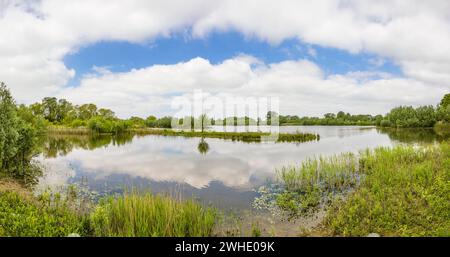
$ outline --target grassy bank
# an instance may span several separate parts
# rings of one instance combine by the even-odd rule
[[[47,128],[47,133],[54,135],[89,135],[93,134],[92,130],[91,130],[87,128],[79,127],[81,128],[72,128],[60,126],[51,126]]]
[[[335,202],[330,209],[325,224],[330,230],[332,234],[359,236],[374,232],[387,236],[450,236],[450,147],[448,143],[444,143],[437,147],[420,148],[404,147],[397,147],[393,149],[379,148],[372,152],[364,152],[360,160],[360,172],[367,175],[360,187],[345,200]]]
[[[123,133],[127,133],[141,135],[151,135],[170,136],[191,137],[214,138],[237,141],[250,142],[261,142],[264,137],[270,136],[270,133],[262,132],[226,132],[204,131],[205,132],[197,131],[179,131],[168,129],[152,129],[128,129]],[[277,142],[304,142],[318,140],[320,139],[320,135],[316,134],[297,132],[299,133],[282,133],[278,134]],[[88,128],[78,128],[56,127],[48,127],[48,133],[54,135],[99,135]]]
[[[86,234],[87,229],[85,216],[78,213],[69,206],[67,201],[64,201],[57,197],[50,203],[48,195],[43,195],[39,197],[35,197],[26,187],[12,180],[3,180],[0,181],[0,236],[27,237],[33,237],[38,236],[43,237],[62,236],[66,236],[72,233],[82,234]]]
[[[384,236],[450,236],[450,147],[447,142],[440,145],[428,147],[418,147],[400,146],[393,148],[378,148],[372,151],[368,150],[361,153],[357,156],[351,154],[310,160],[305,162],[300,168],[286,168],[280,172],[280,178],[284,185],[284,192],[280,193],[277,199],[278,206],[290,212],[304,213],[320,206],[328,210],[322,228],[330,235],[357,236],[365,236],[370,233],[377,233]]]
[[[33,196],[28,190],[15,182],[0,182],[0,236],[67,236],[74,233],[83,236],[211,236],[215,224],[216,214],[214,209],[203,207],[193,200],[185,201],[176,200],[167,196],[131,193],[115,198],[111,197],[103,200],[100,204],[94,205],[89,208],[80,208],[80,204],[73,198],[47,194],[37,197]]]
[[[231,140],[235,141],[254,142],[261,142],[263,136],[270,136],[270,133],[260,132],[226,132],[204,131],[205,132],[197,131],[179,131],[163,129],[136,129],[131,131],[141,135],[150,135],[173,136],[192,137],[215,138]],[[318,140],[321,139],[319,135],[307,133],[294,133],[290,134],[286,133],[279,133],[278,136],[277,142],[302,142]]]
[[[353,154],[343,154],[325,158],[309,159],[303,162],[300,167],[295,167],[283,168],[277,173],[285,185],[287,191],[277,199],[277,204],[284,209],[289,210],[290,215],[301,214],[307,214],[315,210],[327,201],[334,195],[343,193],[356,185],[359,181],[360,177],[357,173],[357,157]]]

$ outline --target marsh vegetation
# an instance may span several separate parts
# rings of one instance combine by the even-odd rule
[[[272,133],[264,132],[227,132],[205,131],[180,131],[164,129],[140,129],[138,130],[133,130],[134,133],[141,135],[152,135],[171,136],[192,137],[211,138],[228,139],[226,140],[249,142],[259,142],[264,141],[264,137],[270,137]],[[276,142],[304,142],[311,141],[320,140],[320,135],[316,134],[296,132],[297,133],[280,133],[275,135]]]
[[[216,222],[216,209],[203,206],[193,200],[180,200],[169,196],[155,195],[148,193],[143,194],[132,192],[116,197],[111,196],[101,199],[100,203],[84,202],[77,196],[75,191],[63,195],[46,192],[36,197],[28,192],[26,188],[11,181],[7,187],[5,182],[0,182],[0,236],[32,236],[36,237],[47,236],[66,236],[75,234],[81,236],[119,236],[123,237],[140,236],[188,236],[213,236],[213,229]],[[7,190],[15,187],[14,191]]]
[[[316,212],[320,208],[326,210],[327,214],[322,225],[319,229],[322,234],[350,236],[364,236],[370,233],[377,233],[383,236],[450,236],[450,145],[445,142],[440,144],[426,147],[399,146],[392,148],[379,148],[361,151],[358,155],[346,154],[325,158],[319,158],[307,160],[298,167],[285,167],[279,173],[279,178],[282,184],[282,190],[277,193],[275,197],[270,198],[278,208],[286,212],[291,217],[295,215],[306,215]]]

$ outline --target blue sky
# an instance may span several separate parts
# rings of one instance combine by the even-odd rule
[[[104,67],[113,72],[125,72],[158,64],[173,64],[188,61],[196,57],[201,57],[208,60],[213,64],[217,64],[241,54],[254,56],[266,63],[275,63],[287,60],[307,59],[317,64],[327,75],[334,74],[343,74],[353,71],[378,71],[390,73],[394,75],[401,75],[401,71],[395,63],[385,58],[380,58],[373,54],[365,53],[352,54],[347,51],[303,43],[297,39],[287,39],[279,44],[275,45],[253,38],[246,38],[241,34],[233,32],[227,33],[213,33],[204,38],[187,38],[181,35],[174,35],[169,38],[161,38],[141,44],[116,41],[103,41],[83,47],[74,53],[68,55],[63,59],[66,66],[76,71],[76,75],[69,83],[69,87],[78,85],[83,75],[91,73],[94,66]],[[383,60],[381,64],[374,64],[378,60]]]

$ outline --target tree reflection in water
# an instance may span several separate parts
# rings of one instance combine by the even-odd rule
[[[198,151],[202,154],[206,154],[209,150],[209,144],[203,139],[205,138],[201,138],[201,139],[198,145]]]
[[[65,156],[75,149],[93,150],[97,148],[104,147],[110,145],[115,145],[120,146],[132,142],[134,135],[126,133],[127,134],[123,134],[114,136],[110,135],[54,135],[50,134],[43,136],[39,140],[39,152],[42,153],[45,158],[55,158],[59,156]]]
[[[387,134],[390,139],[402,143],[430,143],[441,142],[449,138],[449,136],[441,133],[437,133],[431,128],[377,128],[378,133]]]

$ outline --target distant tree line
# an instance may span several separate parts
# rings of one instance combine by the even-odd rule
[[[380,124],[384,116],[380,115],[372,116],[374,115],[364,114],[352,115],[349,113],[344,113],[342,110],[337,113],[327,113],[322,117],[302,117],[294,116],[286,115],[288,116],[279,115],[279,121],[281,125],[358,125],[362,126],[367,125],[380,125]]]
[[[450,94],[446,94],[441,101],[436,107],[430,105],[428,106],[421,106],[415,108],[411,106],[402,106],[394,108],[389,112],[381,122],[380,126],[387,127],[403,127],[407,128],[416,127],[432,127],[438,125],[446,124],[450,124]]]
[[[393,108],[391,111],[384,116],[380,115],[375,115],[375,116],[367,114],[353,115],[341,111],[335,114],[333,113],[328,113],[321,117],[309,117],[287,116],[279,115],[279,123],[282,125],[372,125],[384,127],[410,128],[419,127],[433,127],[437,125],[446,125],[450,124],[450,94],[446,94],[438,105],[435,107],[431,105],[425,106],[420,106],[415,108],[411,106],[401,106]]]
[[[450,123],[450,94],[446,94],[436,107],[430,105],[417,107],[407,106],[402,106],[394,108],[384,116],[382,115],[358,114],[356,115],[340,111],[336,113],[327,113],[320,117],[301,117],[294,115],[280,115],[274,111],[269,111],[264,119],[259,118],[255,119],[248,117],[228,117],[221,119],[210,118],[205,115],[198,117],[186,117],[177,119],[180,126],[187,121],[191,124],[183,128],[196,128],[201,129],[210,125],[272,125],[271,122],[276,121],[281,125],[370,125],[386,127],[402,127],[406,128],[415,127],[432,127],[439,123],[447,124]],[[28,108],[33,115],[42,117],[51,124],[67,126],[72,128],[81,127],[87,127],[94,131],[101,133],[119,133],[127,130],[131,128],[171,128],[173,117],[167,116],[159,118],[152,115],[146,118],[136,117],[132,117],[128,119],[119,119],[111,109],[99,108],[94,104],[75,105],[64,99],[59,99],[52,97],[46,97],[39,103],[32,104]]]
[[[174,121],[184,128],[201,129],[211,125],[271,125],[272,120],[281,125],[372,125],[386,127],[432,127],[438,124],[450,124],[450,94],[446,94],[436,107],[430,105],[417,107],[407,106],[402,106],[394,108],[384,116],[380,115],[360,114],[355,115],[341,111],[334,113],[327,113],[320,117],[301,117],[294,115],[281,115],[270,110],[265,117],[256,119],[249,117],[228,117],[221,119],[208,118],[205,114],[198,117],[184,117]],[[58,99],[54,97],[45,97],[42,101],[28,106],[22,105],[14,107],[23,119],[36,123],[35,128],[41,128],[49,125],[76,128],[84,127],[98,133],[107,133],[118,134],[132,129],[147,128],[172,128],[173,117],[167,116],[159,118],[150,114],[147,118],[135,117],[120,120],[112,110],[98,107],[92,103],[76,105],[64,99]],[[7,91],[6,86],[2,84],[3,92]]]

